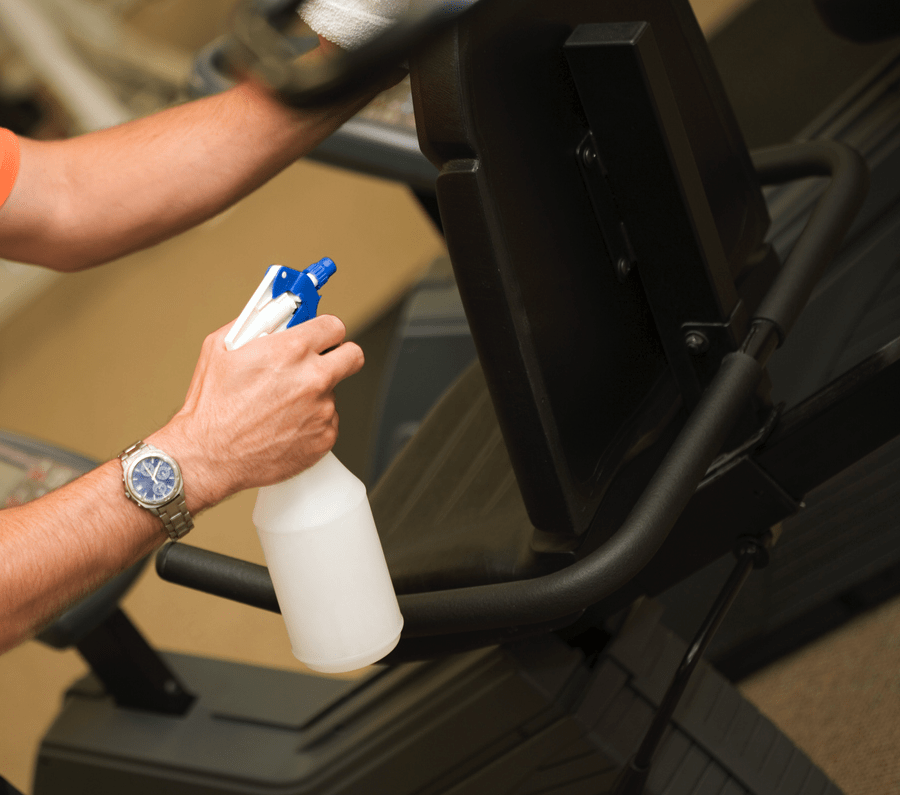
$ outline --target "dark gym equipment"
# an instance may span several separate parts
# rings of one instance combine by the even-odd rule
[[[279,86],[286,102],[320,102],[381,63],[390,63],[424,32],[432,38],[410,58],[421,147],[440,169],[436,194],[457,283],[480,360],[451,387],[380,480],[371,499],[407,624],[403,639],[385,667],[360,683],[337,683],[175,655],[147,663],[150,646],[114,640],[134,637],[117,612],[89,632],[119,671],[151,671],[125,684],[92,676],[75,685],[41,749],[34,792],[551,793],[663,792],[837,792],[833,785],[707,666],[686,679],[752,563],[763,561],[771,527],[797,511],[805,493],[893,438],[899,429],[873,396],[896,395],[895,344],[890,344],[805,401],[782,412],[773,402],[765,365],[788,334],[866,194],[865,164],[851,149],[838,143],[808,142],[748,156],[689,6],[684,2],[522,2],[481,0],[455,21],[426,15],[407,21],[388,37],[311,75],[282,69]],[[164,578],[270,609],[278,608],[265,569],[182,545],[167,545],[156,561]],[[689,651],[659,624],[659,609],[643,595],[660,593],[734,549],[740,562]],[[760,183],[785,183],[811,175],[831,180],[783,264],[765,236],[769,221]],[[279,45],[278,32],[250,2],[239,17],[235,52],[247,62]],[[171,709],[148,708],[129,690],[158,686],[183,695]]]

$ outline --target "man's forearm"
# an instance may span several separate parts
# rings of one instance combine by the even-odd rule
[[[44,497],[22,506],[0,510],[0,654],[32,635],[61,611],[155,549],[168,539],[160,518],[139,507],[125,496],[122,461],[114,459]],[[203,451],[189,441],[184,434],[168,426],[146,437],[147,442],[158,446],[175,457],[181,467],[188,510],[195,516],[225,496],[209,476]]]
[[[125,499],[122,481],[122,467],[118,461],[112,461],[33,503],[0,511],[0,654],[31,635],[62,609],[150,552],[166,539],[160,520]]]
[[[308,152],[369,101],[368,95],[325,109],[299,112],[287,109],[253,82],[246,82],[222,94],[187,103],[120,126],[62,141],[44,142],[22,140],[20,173],[12,195],[0,212],[0,256],[64,270],[77,270],[104,262],[159,242],[214,216],[267,181],[292,162]]]

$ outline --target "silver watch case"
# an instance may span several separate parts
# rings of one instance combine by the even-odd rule
[[[183,494],[183,481],[180,467],[173,458],[161,450],[150,445],[145,445],[123,461],[124,467],[123,476],[128,497],[143,507],[149,509],[156,509],[173,501]],[[175,474],[175,487],[171,495],[161,499],[152,501],[141,498],[133,492],[131,484],[133,471],[145,458],[157,457],[162,459],[172,467]]]
[[[127,497],[141,507],[155,514],[162,522],[171,539],[176,540],[184,536],[193,526],[193,521],[184,503],[184,484],[180,467],[173,457],[152,445],[141,442],[137,443],[120,454],[123,465],[123,480]],[[151,501],[138,496],[132,489],[131,481],[134,470],[143,460],[150,457],[159,457],[171,466],[175,475],[175,486],[171,495],[165,498]],[[166,509],[179,503],[174,511]]]

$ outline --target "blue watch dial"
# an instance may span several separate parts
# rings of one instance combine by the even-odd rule
[[[148,503],[160,504],[165,502],[171,498],[175,492],[177,479],[174,469],[168,462],[157,456],[150,456],[139,461],[132,471],[130,482],[133,493],[142,500]]]

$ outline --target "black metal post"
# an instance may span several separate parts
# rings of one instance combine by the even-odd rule
[[[121,609],[117,609],[77,644],[77,648],[118,706],[174,715],[185,714],[195,699],[183,686],[158,654],[147,642]]]
[[[768,549],[773,541],[770,533],[762,538],[741,538],[735,551],[738,560],[727,580],[688,648],[671,682],[635,756],[626,767],[614,790],[614,795],[642,795],[651,769],[654,755],[666,729],[685,690],[692,674],[753,568],[763,567],[768,561]]]

